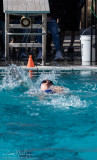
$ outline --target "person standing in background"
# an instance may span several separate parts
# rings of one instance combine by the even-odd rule
[[[61,34],[61,46],[63,46],[64,36],[65,38],[65,33],[66,31],[70,31],[71,33],[70,37],[71,36],[70,46],[68,48],[68,53],[71,53],[71,57],[73,52],[74,54],[74,48],[73,43],[74,45],[75,35],[76,31],[79,31],[80,27],[81,14],[81,10],[85,3],[85,0],[60,0],[62,1],[58,3],[58,0],[57,3],[57,10],[60,10],[58,11],[59,17],[60,26]]]
[[[47,16],[47,30],[50,31],[50,32],[52,36],[52,40],[54,44],[56,52],[54,60],[56,61],[59,60],[63,60],[63,57],[61,51],[60,38],[58,30],[57,17],[56,11],[55,2],[54,0],[49,0],[50,10],[50,12]],[[41,60],[42,58],[42,52],[41,48],[38,48],[38,50],[39,52],[37,57],[36,60]],[[39,43],[43,42],[42,41],[42,37],[40,36],[36,36],[36,41]],[[39,16],[39,19],[35,22],[39,24],[40,23],[41,25],[42,21],[41,23],[41,19]],[[37,29],[37,33],[41,33],[41,29]]]

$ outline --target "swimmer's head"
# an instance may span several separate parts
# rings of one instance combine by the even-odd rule
[[[41,86],[40,87],[42,91],[47,91],[45,90],[49,89],[49,87],[53,85],[53,82],[49,80],[44,80],[41,82]]]

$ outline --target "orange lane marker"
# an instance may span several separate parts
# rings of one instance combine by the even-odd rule
[[[29,57],[27,67],[35,67],[32,57],[32,55],[29,55]],[[30,78],[33,77],[33,71],[31,70],[29,70],[29,76]]]
[[[32,55],[29,55],[29,57],[27,67],[35,67],[32,57]]]

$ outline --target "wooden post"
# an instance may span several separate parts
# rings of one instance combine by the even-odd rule
[[[46,34],[42,35],[42,65],[45,66],[46,64]],[[46,32],[47,34],[47,14],[42,14],[42,25],[43,23],[42,29],[42,33]]]
[[[9,36],[7,34],[9,31],[9,14],[7,13],[5,13],[5,58],[7,61],[9,54]]]

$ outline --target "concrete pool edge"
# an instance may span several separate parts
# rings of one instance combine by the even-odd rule
[[[42,70],[46,71],[50,71],[54,69],[55,70],[56,70],[60,71],[58,70],[63,71],[69,70],[67,71],[72,70],[76,70],[74,71],[81,70],[85,70],[83,71],[92,70],[90,71],[94,70],[97,70],[97,66],[63,66],[65,67],[61,66],[63,67],[59,66],[37,66],[29,68],[25,66],[18,66],[24,69],[25,70],[31,70],[39,72],[37,71],[44,71]],[[0,67],[0,70],[4,69],[9,67],[10,66],[5,66],[7,67],[4,66],[2,67]]]

